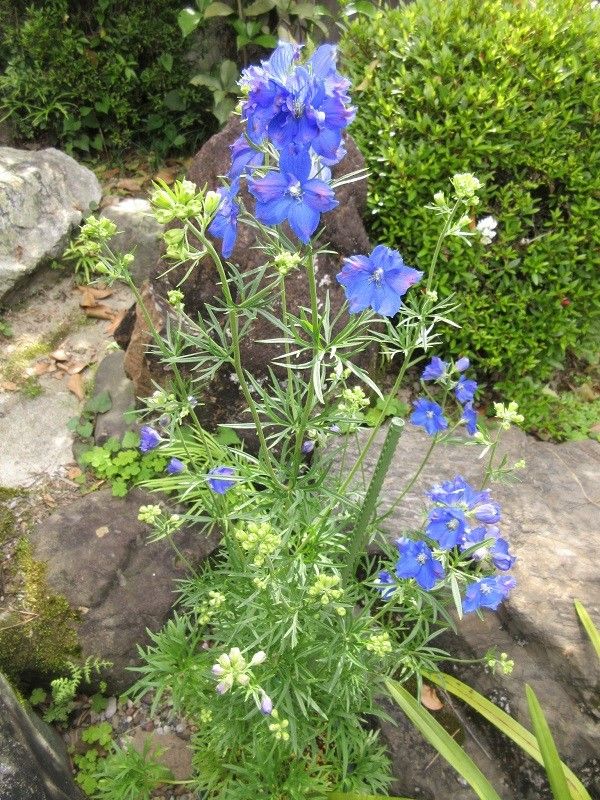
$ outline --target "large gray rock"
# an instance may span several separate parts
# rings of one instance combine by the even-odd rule
[[[0,298],[6,294],[41,264],[60,255],[65,247],[69,233],[101,198],[101,188],[94,174],[67,155],[53,148],[37,151],[21,150],[0,146]]]
[[[139,287],[149,278],[159,259],[161,252],[161,236],[164,226],[157,222],[151,211],[150,202],[142,198],[116,198],[116,202],[106,206],[103,210],[101,216],[109,219],[116,224],[118,232],[110,241],[110,246],[113,252],[121,254],[134,253],[134,261],[130,269],[135,283]]]
[[[0,672],[0,800],[84,800],[84,796],[76,786],[73,780],[64,743],[45,723],[20,703],[4,676]]]
[[[597,624],[600,620],[600,580],[594,555],[600,546],[600,443],[590,440],[557,444],[537,441],[516,428],[506,433],[497,456],[506,455],[510,463],[525,458],[527,468],[519,473],[520,481],[512,484],[492,484],[492,496],[501,503],[503,515],[502,529],[518,559],[513,571],[518,585],[496,614],[485,612],[483,621],[471,614],[458,624],[458,632],[436,641],[454,655],[481,658],[493,645],[516,661],[512,676],[492,676],[481,668],[458,667],[455,675],[507,707],[522,724],[530,726],[525,697],[525,683],[529,683],[539,697],[560,751],[575,771],[589,775],[589,787],[600,797],[600,771],[594,759],[600,752],[600,671],[592,648],[577,619],[572,601],[579,598]],[[384,524],[392,537],[421,524],[427,503],[423,492],[433,484],[460,474],[475,485],[481,481],[483,464],[477,457],[480,448],[448,445],[437,447],[415,484]],[[425,770],[430,756],[419,748],[411,749],[406,733],[399,736],[388,725],[386,733],[399,753],[397,793],[413,795],[416,785],[424,798],[461,797],[453,777],[445,778],[440,765]],[[388,510],[420,463],[431,439],[408,423],[381,491],[382,511]],[[511,800],[537,800],[545,796],[534,780],[536,772],[512,751],[508,757],[504,741],[501,750],[512,789],[505,794]],[[373,469],[383,438],[381,434],[367,459],[367,474]],[[472,729],[485,740],[488,734],[474,722]],[[432,788],[432,772],[438,771],[437,794]],[[354,463],[356,452],[350,447],[346,463]],[[469,747],[476,759],[482,755],[479,747]],[[465,737],[473,743],[468,730]]]
[[[120,350],[107,354],[100,363],[95,376],[93,398],[106,392],[110,395],[112,404],[110,410],[96,415],[94,430],[94,440],[97,445],[101,445],[111,438],[121,439],[127,430],[134,430],[137,426],[136,421],[131,421],[128,415],[135,407],[135,396],[131,380],[126,376],[123,365],[124,359],[124,352]]]
[[[140,505],[161,503],[161,497],[136,488],[124,499],[112,497],[110,490],[103,490],[86,495],[48,518],[33,531],[31,536],[36,558],[47,562],[47,580],[51,590],[64,596],[82,615],[78,633],[84,656],[99,656],[113,662],[113,667],[107,675],[112,691],[122,691],[134,682],[136,676],[126,668],[138,663],[137,646],[149,643],[147,630],[159,631],[170,616],[175,599],[174,580],[185,576],[186,568],[166,540],[148,544],[146,540],[150,528],[136,519]],[[215,551],[218,541],[217,537],[207,537],[192,529],[182,529],[176,536],[177,549],[194,565]]]

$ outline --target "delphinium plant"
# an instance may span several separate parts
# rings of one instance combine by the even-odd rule
[[[391,779],[389,761],[374,725],[388,678],[420,684],[423,671],[433,672],[447,655],[436,646],[436,637],[464,613],[497,608],[515,584],[508,572],[514,560],[500,532],[501,511],[486,484],[509,475],[512,467],[496,459],[497,441],[478,420],[473,398],[477,388],[465,357],[451,364],[427,355],[451,317],[457,299],[440,300],[431,288],[438,255],[446,237],[478,236],[474,223],[479,183],[471,174],[454,175],[449,197],[438,191],[430,205],[442,228],[427,275],[404,264],[400,254],[384,245],[345,259],[337,276],[348,302],[334,318],[328,297],[319,305],[316,276],[321,216],[337,207],[337,187],[362,175],[332,179],[331,169],[344,155],[343,133],[355,114],[348,97],[349,83],[337,72],[335,48],[325,44],[305,59],[299,46],[280,44],[268,61],[245,70],[242,78],[244,135],[232,144],[232,166],[224,185],[215,193],[186,182],[157,186],[152,202],[158,219],[180,224],[165,234],[168,258],[193,270],[209,260],[219,274],[221,294],[199,320],[186,316],[182,291],[170,292],[173,314],[162,337],[155,331],[154,351],[169,369],[170,385],[149,399],[140,445],[146,450],[160,449],[169,459],[165,477],[151,482],[152,488],[166,490],[188,505],[186,515],[174,516],[157,504],[143,507],[139,516],[153,527],[152,537],[175,540],[183,520],[223,535],[218,556],[180,583],[177,613],[144,651],[134,696],[153,690],[156,704],[168,693],[176,709],[198,725],[191,742],[195,772],[191,786],[218,800],[325,798],[332,793],[384,791]],[[397,489],[396,505],[411,488],[437,443],[465,441],[488,454],[479,487],[457,475],[445,475],[426,493],[421,526],[409,528],[393,543],[386,536],[378,499],[384,475],[401,440],[404,420],[391,418],[373,477],[364,477],[364,463],[408,370],[423,367],[423,396],[416,400],[408,423],[423,428],[431,439],[418,471]],[[254,432],[256,447],[244,447],[200,426],[196,413],[204,390],[221,369],[233,374],[248,408],[236,427]],[[274,326],[272,344],[281,347],[264,382],[252,374],[242,362],[240,343],[261,316]],[[357,360],[375,339],[398,369],[392,390],[384,396]],[[262,266],[249,274],[230,261],[239,224],[251,226],[264,257]],[[379,424],[364,438],[351,466],[344,467],[345,445],[360,421],[370,393],[379,400]],[[285,280],[293,269],[303,272],[310,300],[308,308],[289,308]],[[104,258],[99,268],[105,277],[125,279],[137,293],[122,258]],[[500,429],[519,419],[516,408],[499,406]],[[107,778],[98,782],[103,797],[128,796]],[[244,181],[256,205],[245,209],[239,190]],[[152,318],[141,303],[140,310],[152,331]],[[127,761],[125,750],[112,757]],[[222,240],[220,256],[214,238]]]

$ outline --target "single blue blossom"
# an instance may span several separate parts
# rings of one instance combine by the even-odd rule
[[[504,571],[510,570],[517,558],[509,552],[509,544],[504,538],[498,538],[489,550],[492,562],[497,569]]]
[[[482,522],[487,525],[492,525],[500,521],[501,517],[501,512],[499,504],[490,500],[486,502],[480,502],[472,506],[470,510],[472,516],[480,522]]]
[[[466,357],[462,357],[455,362],[455,368],[459,373],[464,371],[469,368],[470,364],[470,360]]]
[[[148,426],[142,426],[140,430],[140,443],[139,448],[142,453],[148,452],[156,448],[162,441],[159,432]]]
[[[447,363],[438,357],[434,356],[424,370],[421,377],[425,381],[436,380],[442,377],[446,374],[447,367]]]
[[[208,473],[208,484],[211,490],[216,493],[222,495],[224,494],[235,485],[235,481],[229,477],[235,475],[235,471],[233,468],[225,466],[221,466],[210,469]]]
[[[386,601],[392,598],[396,591],[396,584],[391,574],[387,571],[384,570],[379,572],[378,578],[375,581],[376,588],[380,591],[382,599]]]
[[[430,436],[432,436],[448,428],[448,423],[443,414],[443,410],[436,402],[421,398],[413,402],[414,410],[410,418],[411,423],[417,426],[423,427]]]
[[[315,447],[315,442],[312,440],[307,440],[302,444],[301,448],[301,452],[306,455],[312,453]]]
[[[234,199],[237,195],[239,191],[239,179],[234,180],[229,188],[221,187],[217,191],[221,198],[221,202],[217,211],[213,219],[208,228],[209,233],[223,240],[222,247],[222,254],[224,258],[229,258],[232,254],[237,236],[237,220],[240,210],[240,206]]]
[[[433,501],[445,505],[455,505],[460,507],[467,511],[482,503],[486,503],[490,501],[490,494],[489,490],[476,490],[461,476],[456,476],[454,479],[447,481],[433,487],[426,495]]]
[[[338,282],[344,287],[350,313],[360,312],[370,307],[376,312],[384,316],[391,317],[398,313],[402,303],[401,299],[410,287],[418,282],[422,277],[423,273],[405,265],[399,252],[379,244],[369,256],[355,255],[344,260],[342,269],[336,276]]]
[[[477,432],[477,412],[474,407],[472,402],[468,402],[464,404],[461,419],[465,423],[468,434],[472,436]]]
[[[432,552],[425,542],[401,538],[396,543],[399,553],[399,557],[395,569],[396,577],[405,579],[414,578],[423,589],[428,590],[432,588],[438,580],[444,577],[444,568],[438,560],[433,558]]]
[[[175,475],[179,474],[185,470],[185,464],[180,460],[174,457],[170,459],[170,460],[166,468],[166,472],[171,475]]]
[[[251,174],[253,168],[263,165],[264,153],[251,145],[243,134],[230,146],[232,161],[228,176],[231,180],[235,180],[245,174]]]
[[[474,398],[474,395],[477,389],[477,385],[476,381],[469,379],[462,375],[461,376],[454,390],[457,400],[462,404],[472,402]]]
[[[467,586],[463,603],[463,611],[466,613],[474,612],[480,608],[488,608],[492,610],[496,610],[501,602],[505,599],[517,583],[511,576],[494,576],[482,578]]]
[[[452,507],[434,507],[429,513],[426,531],[428,536],[438,542],[441,548],[448,550],[457,546],[461,541],[465,533],[466,527],[466,519],[464,513],[461,509]]]
[[[303,243],[307,244],[319,225],[321,213],[334,209],[338,204],[332,189],[326,182],[317,178],[310,178],[312,164],[309,152],[303,151],[297,154],[292,152],[282,153],[278,172],[270,171],[264,177],[247,181],[249,190],[257,200],[255,213],[258,220],[266,225],[275,225],[287,221],[294,232]]]

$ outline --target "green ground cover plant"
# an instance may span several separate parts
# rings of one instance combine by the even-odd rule
[[[600,12],[587,0],[547,0],[536,4],[485,0],[418,0],[409,4],[353,16],[341,41],[345,68],[352,77],[362,112],[350,128],[365,156],[370,173],[368,223],[373,238],[401,248],[408,262],[423,269],[437,245],[435,225],[424,209],[432,187],[441,186],[445,175],[471,169],[482,182],[477,218],[491,216],[498,222],[489,245],[479,240],[466,252],[456,241],[444,242],[433,287],[444,297],[461,287],[461,304],[454,319],[462,325],[449,331],[444,343],[453,355],[469,354],[492,385],[509,396],[525,375],[543,386],[564,363],[565,355],[597,348],[600,325],[600,229],[597,223],[600,212]],[[542,425],[552,426],[553,406],[548,407]]]
[[[211,98],[206,91],[189,83],[189,63],[184,59],[186,46],[182,40],[177,22],[180,5],[176,0],[150,0],[146,2],[103,0],[81,3],[70,0],[46,0],[25,6],[8,0],[0,0],[0,41],[4,70],[0,78],[0,117],[10,121],[18,138],[24,141],[41,140],[54,143],[79,156],[118,153],[133,146],[154,150],[159,157],[178,150],[192,151],[212,131],[214,124],[207,108]]]

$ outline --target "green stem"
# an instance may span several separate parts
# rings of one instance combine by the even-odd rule
[[[389,468],[405,424],[403,419],[393,417],[390,423],[384,443],[382,447],[378,461],[372,476],[360,511],[349,539],[349,543],[347,548],[348,554],[346,569],[346,574],[350,576],[354,574],[358,561],[362,553],[366,551],[369,540],[369,524],[375,512],[377,503],[385,477]]]
[[[455,216],[456,212],[462,202],[458,199],[454,205],[437,240],[436,246],[429,269],[426,291],[430,293],[434,274],[443,241],[447,236]]]
[[[228,317],[231,335],[234,366],[240,387],[253,419],[265,465],[271,478],[281,489],[285,488],[278,479],[273,467],[271,454],[268,447],[256,405],[250,391],[241,361],[239,327],[235,304],[232,296],[221,260],[213,246],[207,238],[203,236],[202,241],[218,272],[228,309]]]
[[[307,258],[307,271],[311,311],[312,341],[312,356],[310,380],[308,382],[307,395],[296,436],[291,473],[290,488],[294,487],[298,479],[301,456],[301,447],[313,407],[315,396],[313,372],[318,355],[320,343],[320,333],[316,277],[314,271],[314,259],[312,250],[308,251]]]
[[[437,443],[437,436],[434,436],[426,453],[417,470],[406,485],[400,494],[385,513],[379,517],[378,516],[377,523],[379,524],[390,516],[413,486],[419,477],[428,462],[431,455]]]

